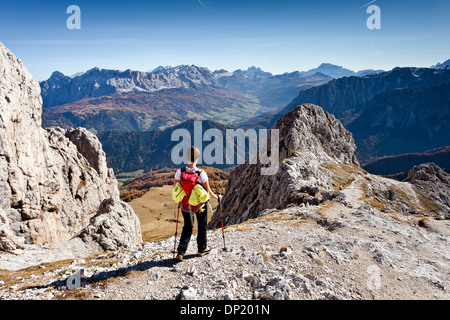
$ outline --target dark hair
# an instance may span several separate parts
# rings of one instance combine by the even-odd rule
[[[200,157],[200,152],[198,148],[194,146],[192,146],[187,150],[186,155],[186,157],[188,161],[193,162],[197,161]]]

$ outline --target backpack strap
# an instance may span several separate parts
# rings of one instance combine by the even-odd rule
[[[198,182],[198,184],[206,190],[206,188],[202,182],[200,182],[200,178],[201,174],[203,171],[204,170],[199,169],[196,173],[199,179]]]
[[[199,178],[203,170],[199,169],[197,169],[192,172],[192,173],[196,174]],[[187,171],[186,167],[182,167],[181,170],[182,173],[187,172]]]
[[[199,169],[194,172],[199,178],[199,180],[202,172],[203,171]]]

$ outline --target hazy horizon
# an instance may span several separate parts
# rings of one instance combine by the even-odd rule
[[[84,0],[74,2],[53,0],[40,2],[19,0],[13,3],[0,0],[0,40],[22,60],[36,79],[46,81],[55,70],[70,76],[97,67],[102,69],[150,71],[159,66],[195,65],[207,68],[212,71],[223,69],[233,71],[255,66],[273,74],[309,70],[317,67],[322,63],[330,63],[355,71],[370,69],[390,70],[396,67],[429,67],[450,59],[450,26],[447,21],[450,10],[450,2],[431,0],[425,3],[417,1],[351,0],[343,3],[329,0],[307,1],[289,1],[185,0],[108,2],[103,0],[92,2]],[[65,24],[70,15],[65,11],[73,3],[81,8],[81,30],[69,30]],[[381,30],[369,30],[365,24],[370,15],[366,11],[368,5],[377,5],[381,10]]]

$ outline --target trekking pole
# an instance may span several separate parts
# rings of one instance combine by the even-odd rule
[[[180,210],[180,206],[178,203],[178,211],[176,219],[176,229],[174,241],[174,250],[172,252],[174,255],[174,259],[175,257],[176,252],[177,254],[176,247],[176,243],[178,227],[179,215]]]
[[[221,198],[219,195],[218,199],[219,205],[219,211],[221,220],[221,224],[223,240],[224,246],[223,251],[225,251],[226,253],[227,250],[225,242],[224,228],[223,224],[223,220],[221,204]]]

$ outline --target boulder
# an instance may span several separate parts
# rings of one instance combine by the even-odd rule
[[[79,236],[84,242],[94,241],[99,243],[105,251],[113,251],[122,247],[126,247],[136,243],[136,238],[140,241],[141,234],[139,220],[134,219],[135,214],[131,207],[126,203],[117,199],[110,198],[103,201],[101,204],[97,214],[93,217],[91,219],[89,226],[82,231]]]

